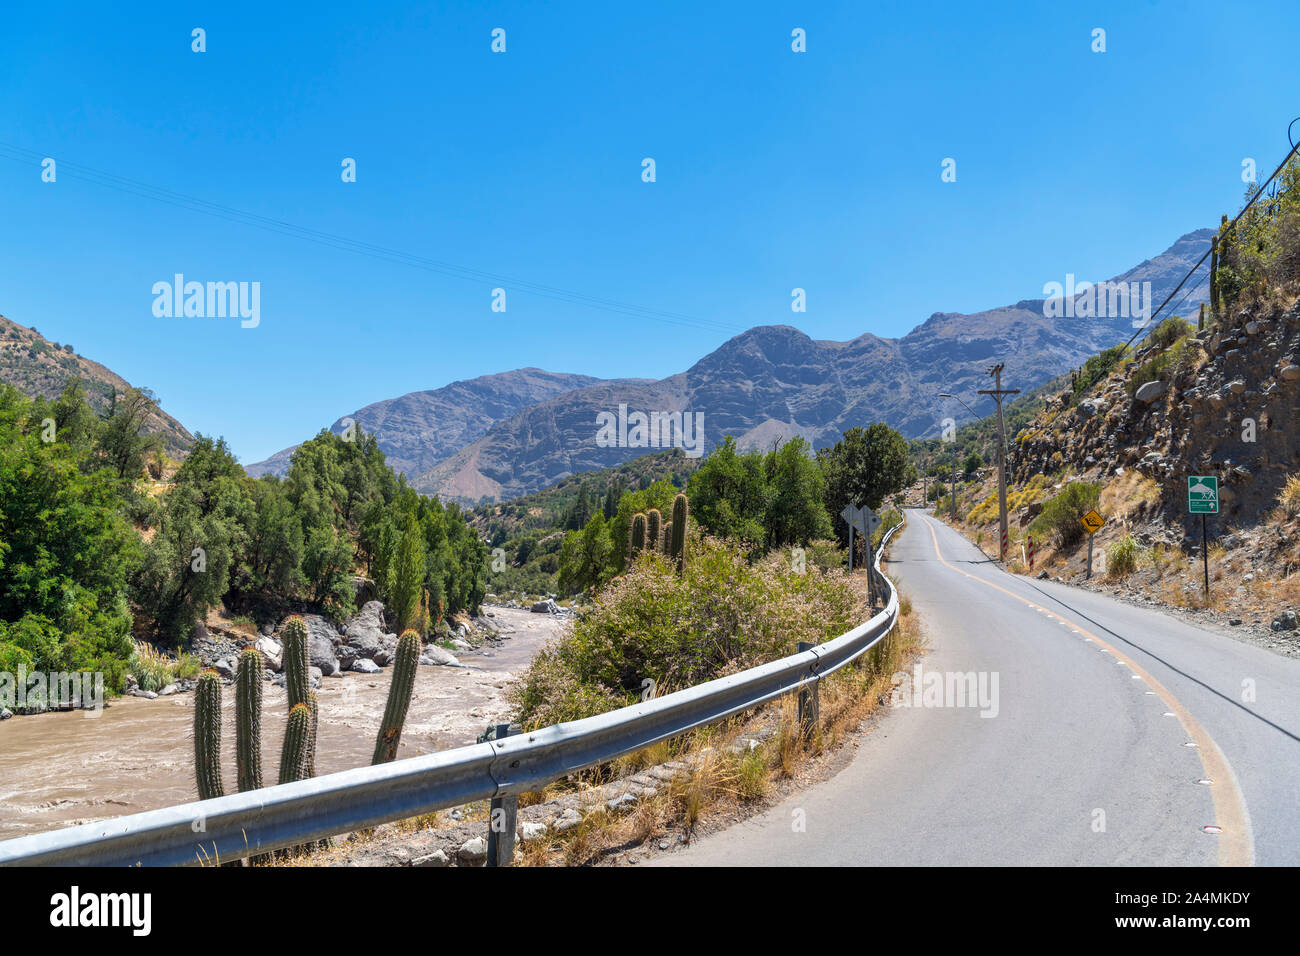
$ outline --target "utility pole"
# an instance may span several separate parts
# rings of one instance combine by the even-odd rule
[[[996,403],[998,427],[998,483],[1000,538],[1000,556],[1003,561],[1006,557],[1006,543],[1008,539],[1008,521],[1006,497],[1006,458],[1005,429],[1002,402],[1004,396],[1019,394],[1020,389],[1002,389],[1000,378],[1004,364],[999,363],[988,370],[995,380],[995,388],[991,390],[979,390],[978,394],[992,395]]]
[[[955,524],[957,516],[956,481],[957,477],[956,449],[954,445],[954,456],[951,476],[950,493],[951,517]]]

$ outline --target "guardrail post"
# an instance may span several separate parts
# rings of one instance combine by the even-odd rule
[[[491,798],[490,807],[488,842],[486,867],[502,867],[512,865],[513,860],[517,821],[518,799],[517,795]],[[499,740],[511,734],[512,730],[509,724],[497,724],[489,727],[483,738],[490,740]]]
[[[798,719],[806,739],[811,739],[818,724],[820,715],[819,698],[819,681],[815,680],[810,686],[806,685],[800,688],[798,695]],[[799,652],[807,651],[815,647],[812,643],[800,641],[797,648]]]

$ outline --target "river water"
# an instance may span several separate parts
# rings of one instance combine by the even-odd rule
[[[193,693],[152,699],[116,698],[96,718],[78,710],[11,719],[0,723],[0,840],[197,799],[193,770]],[[488,724],[508,720],[507,688],[546,642],[558,634],[561,620],[524,610],[491,608],[504,642],[460,657],[468,667],[420,666],[401,742],[398,759],[471,744]],[[373,675],[346,672],[341,678],[325,678],[319,687],[320,717],[316,771],[320,775],[369,764],[388,692],[391,667]],[[263,711],[263,773],[267,783],[275,783],[286,715],[286,691],[267,683]],[[235,790],[233,685],[223,692],[223,768],[227,793]]]

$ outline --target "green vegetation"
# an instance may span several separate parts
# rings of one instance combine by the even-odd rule
[[[901,490],[917,478],[917,470],[909,460],[907,443],[897,431],[878,423],[866,429],[854,428],[845,433],[843,439],[831,448],[819,451],[817,458],[825,476],[824,497],[827,512],[833,515],[837,532],[847,533],[839,511],[849,502],[867,506],[879,513],[886,498]]]
[[[1101,488],[1099,484],[1077,481],[1067,482],[1063,490],[1044,504],[1042,511],[1029,527],[1035,535],[1050,535],[1058,547],[1069,548],[1080,542],[1086,534],[1081,522],[1083,515],[1096,507],[1099,501]]]
[[[1177,377],[1189,368],[1197,353],[1188,344],[1184,338],[1178,338],[1168,347],[1146,360],[1128,375],[1125,385],[1128,395],[1133,396],[1140,387],[1147,382]]]
[[[619,503],[626,493],[644,492],[654,486],[671,488],[664,504],[643,504],[640,510],[658,506],[663,512],[675,493],[683,489],[699,462],[678,449],[644,455],[617,467],[582,473],[565,479],[544,490],[505,503],[479,505],[472,513],[471,524],[489,543],[489,547],[503,551],[494,560],[487,582],[487,589],[498,594],[538,595],[561,591],[575,594],[587,585],[558,584],[565,532],[585,531],[598,514],[607,524],[619,515]],[[618,551],[626,551],[631,511],[626,511],[626,522],[620,521],[622,540]],[[665,498],[662,494],[654,495],[655,503]]]
[[[1135,539],[1130,534],[1126,534],[1121,538],[1113,542],[1106,548],[1108,577],[1117,578],[1123,578],[1133,573],[1137,567],[1140,549]]]
[[[802,573],[785,553],[775,552],[754,563],[744,542],[694,536],[689,560],[680,574],[672,558],[659,552],[645,552],[624,576],[598,593],[590,609],[576,620],[570,635],[541,652],[513,694],[518,715],[529,726],[542,726],[599,713],[638,700],[644,679],[653,679],[660,693],[694,684],[793,652],[798,640],[817,642],[842,633],[861,621],[862,611],[843,571],[825,574],[811,568]]]
[[[909,457],[919,470],[924,469],[928,476],[950,478],[954,461],[960,463],[968,459],[973,452],[984,462],[995,463],[997,454],[997,421],[995,413],[957,427],[951,441],[936,439],[915,439],[908,442]],[[1045,406],[1047,399],[1057,394],[1071,382],[1069,374],[1056,378],[1009,401],[1004,404],[1004,418],[1008,442],[1030,423]]]
[[[72,381],[56,400],[28,399],[10,386],[0,386],[0,661],[50,671],[102,671],[109,691],[119,691],[128,666],[143,668],[149,681],[175,674],[177,665],[138,652],[131,635],[133,627],[162,647],[183,648],[209,610],[222,605],[247,621],[275,621],[292,609],[313,609],[339,620],[354,609],[354,576],[371,575],[381,598],[413,618],[430,606],[449,613],[477,609],[486,591],[487,550],[458,507],[417,495],[387,466],[373,436],[359,434],[352,441],[325,431],[296,450],[287,478],[248,479],[223,440],[199,436],[182,464],[166,483],[159,442],[143,430],[157,409],[147,393],[131,389],[96,413],[79,382]]]
[[[1119,344],[1088,358],[1075,376],[1072,391],[1072,403],[1076,403],[1100,381],[1104,380],[1126,355],[1128,347],[1124,344]]]
[[[1220,300],[1219,321],[1245,308],[1287,305],[1300,291],[1300,183],[1300,155],[1291,159],[1279,174],[1272,187],[1272,195],[1261,197],[1241,218],[1230,233],[1226,222],[1220,229],[1219,258],[1216,290]],[[1259,191],[1259,183],[1248,186],[1247,201]]]

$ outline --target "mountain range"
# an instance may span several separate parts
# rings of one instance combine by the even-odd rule
[[[390,462],[421,492],[466,502],[511,498],[534,492],[570,475],[612,466],[657,448],[599,441],[601,416],[664,413],[701,413],[705,451],[732,434],[742,447],[764,447],[798,434],[819,448],[835,442],[846,428],[882,420],[911,438],[937,435],[945,418],[961,421],[971,417],[959,403],[937,397],[950,392],[972,406],[981,399],[975,391],[992,386],[987,367],[1004,362],[1003,387],[1032,388],[1082,363],[1090,355],[1129,338],[1136,329],[1130,315],[1083,316],[1086,296],[1063,274],[1060,284],[1071,305],[1036,298],[973,314],[937,312],[902,338],[886,339],[868,333],[846,342],[815,340],[793,326],[759,326],[734,337],[684,371],[663,379],[603,379],[526,369],[486,376],[369,405],[336,421],[331,429],[339,433],[349,418],[376,435]],[[1207,249],[1214,230],[1202,229],[1182,236],[1164,252],[1109,280],[1113,283],[1149,283],[1150,307],[1158,306]],[[1200,279],[1179,290],[1171,311],[1192,314],[1207,295],[1207,281]],[[250,474],[284,473],[292,448],[246,468]]]
[[[339,417],[329,428],[340,434],[351,421],[376,437],[389,462],[420,492],[469,503],[516,497],[540,490],[576,473],[614,466],[659,448],[636,440],[635,415],[677,414],[701,425],[702,441],[695,452],[706,452],[731,434],[742,447],[767,447],[798,434],[819,448],[833,443],[849,427],[883,421],[911,438],[937,435],[947,417],[959,422],[972,417],[960,403],[938,396],[950,392],[972,407],[983,400],[976,390],[991,386],[987,367],[1004,362],[1003,387],[1031,389],[1075,367],[1100,350],[1128,339],[1134,331],[1133,319],[1119,314],[1087,315],[1086,296],[1071,279],[1061,275],[1062,299],[1032,299],[978,313],[935,313],[902,338],[883,338],[867,333],[848,341],[815,340],[791,325],[759,326],[732,338],[682,372],[662,379],[607,379],[524,367],[376,402]],[[56,395],[71,376],[87,380],[93,404],[102,407],[128,384],[109,370],[9,320],[0,318],[0,378],[29,394]],[[1207,249],[1214,231],[1203,229],[1182,236],[1165,251],[1109,281],[1113,283],[1149,283],[1150,306],[1159,305]],[[194,440],[181,424],[160,410],[149,427],[164,434],[170,454],[180,455]],[[1179,290],[1169,312],[1191,315],[1208,295],[1204,277]],[[251,476],[286,473],[296,445],[244,468]]]

